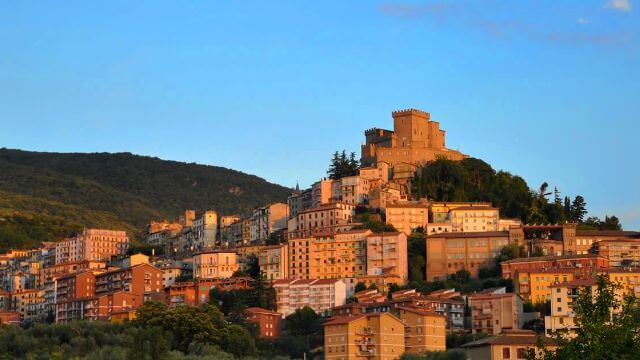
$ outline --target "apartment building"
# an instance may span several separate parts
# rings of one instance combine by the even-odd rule
[[[519,297],[513,293],[506,293],[504,288],[470,295],[468,299],[471,310],[472,333],[484,333],[498,335],[506,330],[513,330],[520,329],[523,324],[522,311],[523,313],[523,304]]]
[[[370,189],[370,181],[357,175],[355,176],[344,177],[332,183],[332,198],[338,201],[346,203],[355,206],[360,205],[364,205],[368,203],[368,197]]]
[[[598,241],[593,244],[593,251],[597,254],[608,259],[609,261],[609,265],[613,267],[630,266],[640,266],[640,239],[636,240],[636,239],[610,239]]]
[[[287,221],[289,217],[289,205],[282,203],[275,203],[254,210],[251,217],[250,226],[250,243],[262,243],[266,241],[273,232],[287,228]]]
[[[397,285],[405,285],[408,281],[407,239],[406,234],[401,232],[396,232],[392,233],[375,233],[367,235],[366,240],[366,268],[368,277],[392,278],[397,277]]]
[[[289,238],[308,236],[319,230],[334,229],[340,225],[345,225],[351,223],[352,219],[355,214],[355,206],[341,202],[332,202],[334,203],[324,204],[317,207],[300,211],[294,221],[289,221],[289,225],[288,230],[289,234]]]
[[[354,278],[367,275],[366,242],[367,236],[372,233],[368,230],[355,230],[332,234],[329,233],[312,237],[289,240],[289,277],[293,279],[319,279],[342,278]]]
[[[281,244],[279,245],[266,246],[258,255],[258,262],[262,276],[269,280],[278,280],[287,278],[289,274],[288,249],[288,244]]]
[[[515,284],[515,291],[524,301],[528,301],[535,304],[542,303],[551,300],[552,293],[550,287],[553,285],[566,282],[571,281],[577,278],[581,278],[581,275],[576,273],[573,269],[550,269],[548,270],[542,270],[534,272],[519,272]],[[586,274],[583,276],[591,276],[591,274]]]
[[[375,314],[363,314],[355,316],[340,317],[332,318],[323,324],[324,333],[325,359],[345,360],[356,359],[389,360],[399,359],[405,351],[405,325],[403,320],[389,313],[377,313]]]
[[[416,353],[437,352],[446,351],[446,318],[433,312],[423,308],[407,306],[402,306],[398,308],[399,318],[405,323],[405,351],[408,353]]]
[[[556,269],[572,269],[576,272],[584,275],[592,273],[597,269],[606,268],[610,266],[609,261],[606,257],[595,254],[587,254],[583,255],[549,256],[539,257],[519,258],[501,262],[501,269],[502,277],[506,279],[515,279],[517,273],[528,273]]]
[[[427,310],[442,316],[446,319],[446,328],[448,333],[456,333],[464,330],[464,321],[465,303],[462,299],[459,293],[452,289],[432,292],[429,296],[414,291],[412,294],[399,294],[393,293],[394,297],[392,301],[395,307],[402,306],[409,306]]]
[[[18,313],[22,322],[29,321],[39,321],[44,320],[45,315],[44,310],[44,290],[38,289],[22,289],[11,293],[11,309]]]
[[[322,205],[328,204],[334,201],[333,194],[333,185],[336,180],[330,179],[323,179],[311,185],[311,190],[312,198],[311,207],[316,208]]]
[[[218,215],[216,211],[208,210],[193,220],[190,234],[193,236],[192,242],[192,246],[196,249],[200,250],[208,248],[212,248],[216,246],[217,242],[218,220]]]
[[[344,305],[347,298],[347,291],[346,284],[341,279],[300,279],[296,280],[287,279],[283,280],[277,280],[272,283],[276,293],[277,312],[282,314],[285,317],[293,313],[298,309],[309,307],[318,313],[326,314],[334,307]]]
[[[55,257],[56,264],[86,260],[93,261],[103,261],[108,260],[113,256],[124,255],[128,246],[129,240],[125,231],[118,231],[99,229],[85,229],[82,233],[73,238],[66,239],[56,244]]]
[[[239,266],[236,252],[224,251],[209,251],[199,253],[193,256],[193,260],[194,278],[199,279],[226,278],[231,278],[235,272],[239,270]]]
[[[252,307],[245,310],[247,321],[256,324],[258,327],[258,337],[265,339],[277,339],[280,334],[280,329],[282,317],[282,314],[266,309],[256,307]]]
[[[429,217],[429,210],[427,202],[402,202],[398,203],[387,204],[385,209],[386,217],[386,223],[391,225],[397,230],[409,235],[417,228],[427,229]]]
[[[510,241],[508,232],[481,232],[459,233],[445,233],[433,235],[428,235],[426,239],[426,259],[427,263],[426,272],[426,278],[428,281],[443,280],[460,270],[465,269],[469,271],[473,277],[477,277],[480,268],[494,266],[494,260],[504,246],[508,245]]]
[[[143,303],[151,300],[153,295],[162,291],[163,287],[163,271],[149,264],[141,264],[136,266],[109,271],[95,275],[95,292],[97,297],[107,294],[111,294],[120,291],[133,295],[135,298],[140,299],[139,304]]]
[[[231,278],[229,279],[197,279],[193,281],[185,282],[178,282],[164,288],[164,293],[161,299],[171,308],[182,305],[191,306],[198,306],[209,301],[210,297],[210,291],[215,288],[221,291],[228,291],[242,289],[249,289],[251,282],[251,278]]]
[[[597,282],[592,278],[588,279],[578,279],[557,284],[551,285],[551,316],[545,316],[545,330],[548,335],[551,335],[557,331],[562,333],[569,338],[575,335],[574,330],[576,329],[575,318],[575,314],[572,309],[572,305],[579,295],[580,291],[586,288],[592,288],[597,286]]]
[[[21,320],[20,319],[20,314],[16,312],[10,311],[0,311],[0,325],[20,325]]]
[[[134,294],[123,291],[116,291],[111,293],[107,293],[86,298],[80,298],[62,301],[56,304],[56,323],[66,323],[79,320],[94,321],[111,321],[111,315],[115,313],[128,312],[140,307],[144,302],[142,298]]]
[[[473,204],[473,205],[457,207],[450,210],[450,222],[454,232],[477,232],[498,231],[499,209],[489,206]]]

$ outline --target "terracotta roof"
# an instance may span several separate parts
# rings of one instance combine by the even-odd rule
[[[597,281],[593,279],[573,279],[575,280],[550,285],[549,287],[553,288],[560,287],[581,287],[592,286],[597,284]]]
[[[448,232],[436,234],[428,234],[426,237],[427,239],[432,238],[466,238],[489,237],[509,237],[509,231],[488,231],[486,232]]]
[[[365,317],[369,314],[358,314],[360,315],[348,316],[341,316],[333,317],[329,319],[324,323],[323,322],[323,326],[336,325],[340,325],[347,324],[355,320],[357,320]]]
[[[633,237],[640,237],[640,232],[636,231],[628,231],[606,230],[576,230],[576,236],[610,236]]]
[[[525,258],[521,258],[513,259],[502,262],[504,264],[522,263],[542,261],[566,260],[576,259],[593,258],[601,258],[606,259],[605,257],[595,254],[585,254],[581,255],[574,255],[552,256],[533,257]]]
[[[498,298],[512,297],[516,295],[513,293],[496,294],[492,293],[493,294],[480,293],[476,293],[478,294],[473,294],[468,296],[469,299],[474,300],[484,300]]]
[[[480,211],[491,210],[498,210],[497,208],[487,205],[479,205],[475,206],[463,206],[454,208],[449,211],[456,211],[463,210],[461,211],[476,210]]]
[[[374,237],[391,236],[397,236],[403,233],[396,231],[390,231],[392,232],[374,233],[373,233],[367,236],[368,237]]]
[[[411,306],[399,306],[398,309],[407,311],[415,313],[420,315],[427,316],[440,317],[445,318],[445,316],[443,315],[438,314],[434,311],[428,309]]]
[[[492,345],[537,345],[540,339],[544,345],[551,346],[557,345],[553,339],[543,336],[538,336],[534,331],[518,330],[513,331],[508,331],[500,335],[479,340],[462,345],[463,348],[479,347],[483,346]]]
[[[247,312],[252,313],[256,313],[272,315],[280,316],[283,315],[277,312],[262,308],[256,307],[251,307],[244,310]]]

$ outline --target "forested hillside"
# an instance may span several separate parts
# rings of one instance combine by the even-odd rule
[[[124,153],[51,153],[31,152],[2,148],[0,152],[0,250],[13,246],[30,247],[41,241],[56,240],[86,226],[95,226],[126,229],[132,233],[141,230],[150,219],[173,218],[188,208],[199,210],[214,209],[223,214],[238,213],[270,202],[286,200],[289,189],[266,181],[256,176],[220,167],[184,163]]]

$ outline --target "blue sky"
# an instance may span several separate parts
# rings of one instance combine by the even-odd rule
[[[447,132],[448,145],[524,177],[535,188],[545,180],[567,195],[583,194],[593,215],[617,214],[627,228],[640,229],[640,166],[638,142],[640,131],[640,4],[637,0],[591,1],[463,1],[385,2],[363,1],[282,2],[134,1],[41,1],[7,0],[0,2],[0,146],[43,151],[126,151],[163,158],[224,166],[253,173],[286,186],[307,185],[324,175],[331,152],[341,148],[358,152],[366,127],[392,127],[391,110],[412,107],[429,111]]]

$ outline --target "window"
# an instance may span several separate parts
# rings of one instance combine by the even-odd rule
[[[517,358],[520,359],[526,359],[527,355],[527,350],[524,348],[518,348],[517,351]]]
[[[502,358],[505,359],[510,359],[510,348],[506,347],[502,349]]]

